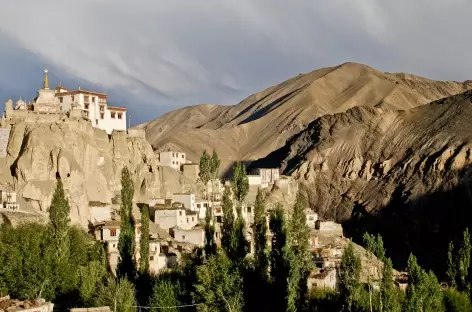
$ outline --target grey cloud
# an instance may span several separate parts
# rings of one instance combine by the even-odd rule
[[[28,0],[14,1],[0,0],[2,9],[0,13],[0,55],[7,55],[9,65],[0,60],[0,96],[34,91],[39,84],[30,78],[41,76],[37,71],[46,66],[56,69],[55,75],[62,80],[106,90],[114,102],[128,105],[134,123],[146,121],[173,108],[200,103],[236,103],[246,96],[303,72],[348,61],[361,62],[385,71],[404,71],[437,79],[466,80],[472,68],[469,58],[470,45],[467,35],[472,23],[468,17],[472,4],[466,1],[436,0],[403,0],[382,2],[374,0],[207,0],[203,1],[183,0],[165,1],[127,0]],[[15,66],[26,67],[20,71]]]

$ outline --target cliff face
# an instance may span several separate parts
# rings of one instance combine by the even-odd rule
[[[168,196],[175,192],[195,190],[195,186],[178,172],[168,168],[158,166],[156,157],[149,143],[135,131],[130,136],[123,132],[115,132],[109,137],[104,131],[92,127],[88,121],[67,119],[52,123],[38,123],[34,124],[21,122],[13,125],[7,150],[7,157],[1,161],[1,183],[9,183],[15,186],[22,209],[46,214],[53,194],[57,173],[61,178],[70,203],[72,221],[86,224],[90,217],[88,202],[93,201],[109,203],[121,192],[121,171],[124,166],[128,167],[133,174],[135,191],[135,200],[145,202],[150,198]]]

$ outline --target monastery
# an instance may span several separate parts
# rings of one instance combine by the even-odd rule
[[[69,90],[61,84],[54,89],[49,88],[48,70],[44,70],[43,88],[38,90],[38,94],[31,104],[19,99],[14,106],[11,100],[7,101],[5,109],[4,119],[9,120],[25,119],[37,121],[49,120],[53,120],[64,115],[70,117],[80,117],[85,118],[91,121],[93,127],[105,130],[109,135],[114,130],[121,130],[126,131],[127,127],[126,119],[127,109],[124,107],[108,106],[107,101],[107,94],[78,89],[79,90]]]

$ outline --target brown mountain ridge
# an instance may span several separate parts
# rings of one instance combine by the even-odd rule
[[[357,106],[402,110],[407,110],[441,98],[460,93],[472,88],[472,82],[437,81],[402,73],[384,73],[365,65],[354,63],[345,63],[338,66],[323,68],[306,74],[302,74],[248,97],[236,105],[212,105],[206,104],[187,107],[173,111],[138,127],[145,128],[147,139],[156,150],[173,149],[186,152],[189,159],[197,161],[203,150],[216,150],[221,156],[223,170],[237,160],[255,160],[263,157],[285,145],[288,139],[305,129],[312,121],[321,116],[336,114]]]

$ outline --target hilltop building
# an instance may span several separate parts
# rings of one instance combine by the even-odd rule
[[[39,89],[37,97],[31,102],[26,102],[21,99],[17,101],[14,107],[11,100],[6,102],[5,113],[4,117],[7,119],[23,119],[35,120],[39,121],[38,117],[48,121],[53,121],[64,116],[73,117],[80,117],[89,119],[94,127],[104,130],[109,134],[114,130],[119,130],[126,131],[127,127],[126,119],[127,109],[123,107],[108,106],[107,101],[107,94],[78,89],[79,90],[69,90],[61,84],[53,90],[49,88],[48,70],[44,70],[43,88]]]
[[[162,166],[167,166],[172,168],[176,170],[180,170],[182,165],[187,164],[186,154],[181,152],[171,151],[165,151],[163,152],[159,152],[159,164]]]

